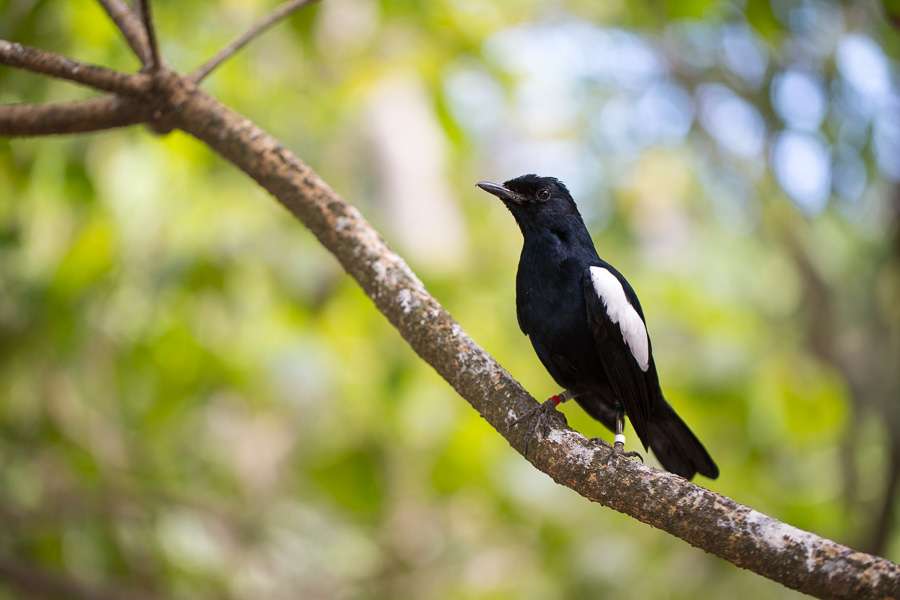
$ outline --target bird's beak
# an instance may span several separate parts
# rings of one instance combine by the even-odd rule
[[[509,201],[519,203],[520,199],[518,195],[500,184],[486,181],[482,181],[475,184],[480,188],[489,193],[499,198],[505,202]]]

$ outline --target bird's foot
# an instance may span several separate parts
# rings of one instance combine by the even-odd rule
[[[531,420],[526,435],[525,455],[527,456],[530,443],[534,436],[535,432],[539,431],[542,438],[549,433],[551,426],[551,420],[554,414],[558,417],[562,418],[563,422],[567,424],[564,414],[557,412],[556,407],[561,401],[559,396],[553,396],[538,406],[533,408],[517,419],[511,424],[516,427],[521,421]]]
[[[613,444],[610,443],[603,439],[598,437],[588,438],[588,443],[594,445],[611,450],[613,449]]]
[[[606,462],[608,465],[614,457],[619,456],[630,458],[636,457],[643,463],[643,458],[641,454],[635,451],[624,452],[624,436],[620,434],[617,434],[614,439],[614,444],[611,445],[611,449]],[[607,441],[604,445],[610,446]]]

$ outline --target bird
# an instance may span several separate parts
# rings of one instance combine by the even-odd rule
[[[615,433],[614,444],[597,440],[610,449],[607,463],[615,456],[641,456],[635,452],[624,452],[624,420],[627,415],[646,452],[649,446],[664,469],[690,480],[698,473],[712,479],[718,478],[718,468],[708,452],[663,396],[642,308],[633,288],[619,271],[600,258],[574,200],[564,183],[555,178],[526,174],[500,184],[487,181],[476,183],[479,188],[499,198],[513,215],[524,238],[516,278],[516,309],[518,324],[551,377],[563,389],[532,412],[542,412],[545,419],[560,403],[574,399],[588,414]]]

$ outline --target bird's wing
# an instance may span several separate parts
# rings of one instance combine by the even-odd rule
[[[522,311],[519,305],[519,303],[517,300],[517,317],[518,323],[523,334],[527,335],[528,337],[529,333],[526,328],[522,315]]]
[[[602,366],[614,393],[632,424],[639,438],[647,447],[647,425],[651,404],[651,391],[648,384],[648,372],[652,367],[650,342],[644,321],[639,310],[629,297],[634,295],[612,271],[602,266],[590,266],[583,274],[583,287],[587,308],[588,322]]]
[[[518,323],[523,334],[527,336],[530,335],[526,327],[523,317],[523,306],[525,306],[527,299],[528,291],[522,288],[519,282],[518,276],[517,276],[516,299],[516,311]]]

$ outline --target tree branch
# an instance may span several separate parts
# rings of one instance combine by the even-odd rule
[[[142,73],[128,74],[80,62],[43,50],[0,39],[0,64],[6,65],[71,81],[103,91],[135,96],[146,93],[152,85],[151,76]]]
[[[202,141],[253,178],[308,227],[358,283],[414,350],[462,395],[518,451],[525,455],[525,427],[514,427],[515,419],[534,406],[534,400],[488,353],[478,346],[434,299],[400,256],[396,255],[356,209],[333,191],[313,170],[255,124],[226,108],[186,79],[175,76],[163,80],[173,112],[167,115],[173,124]],[[823,598],[900,598],[900,566],[879,557],[865,554],[783,523],[675,475],[625,459],[606,466],[607,451],[596,448],[585,437],[556,421],[557,425],[528,458],[537,468],[585,497],[665,531],[707,551],[796,590]]]
[[[267,15],[257,21],[243,34],[234,40],[206,62],[191,73],[189,77],[193,82],[198,83],[207,77],[212,71],[246,45],[277,23],[304,7],[318,0],[292,0],[283,4]]]
[[[121,0],[98,0],[112,20],[123,34],[127,42],[140,61],[145,67],[150,61],[151,57],[149,44],[145,30],[140,20],[131,7]]]
[[[157,41],[155,27],[152,17],[151,4],[151,0],[136,0],[140,6],[140,10],[141,18],[148,43],[150,59],[146,65],[152,72],[162,68],[162,62]]]
[[[22,137],[80,133],[121,127],[149,121],[153,114],[151,107],[137,100],[118,97],[106,97],[77,102],[58,104],[22,104],[0,105],[0,135],[11,137]]]

